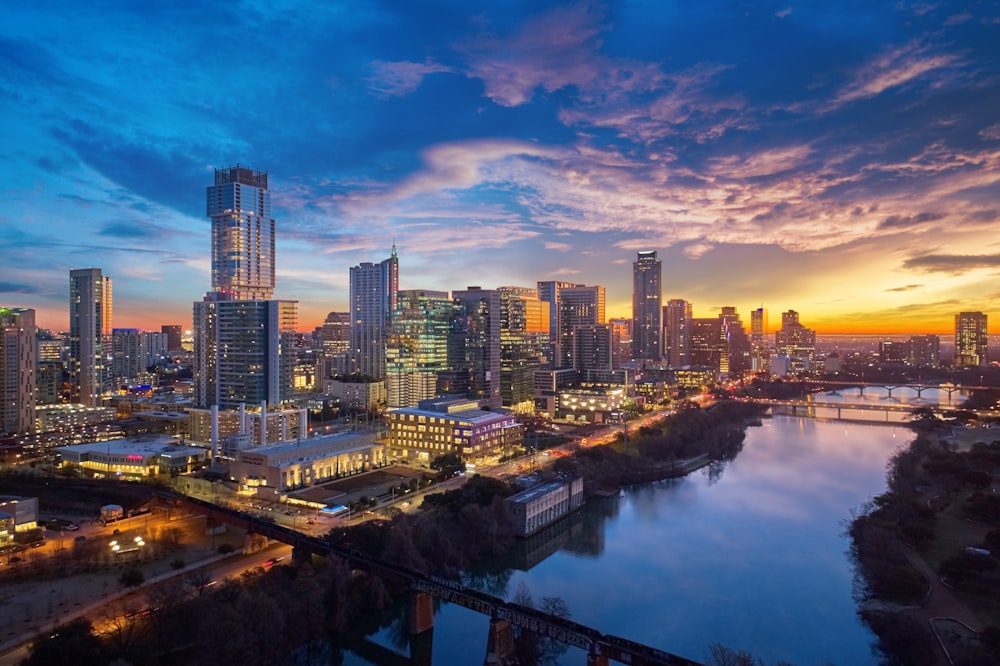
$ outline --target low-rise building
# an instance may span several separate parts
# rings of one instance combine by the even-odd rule
[[[465,403],[432,400],[421,402],[421,407],[392,410],[386,414],[390,429],[389,448],[392,456],[428,461],[441,455],[456,453],[465,461],[497,455],[507,449],[524,446],[524,429],[513,414],[476,409]]]
[[[60,458],[60,466],[78,466],[94,476],[134,478],[153,476],[162,473],[178,474],[191,472],[204,466],[209,459],[209,449],[186,445],[176,438],[159,434],[133,437],[102,442],[95,442],[56,448]]]
[[[573,421],[582,421],[590,423],[604,423],[614,419],[613,414],[620,412],[626,396],[624,387],[593,387],[589,388],[568,388],[560,390],[557,397],[555,418]]]
[[[14,541],[15,533],[36,529],[38,525],[38,498],[32,498],[13,496],[0,496],[0,547]],[[10,520],[5,520],[5,515]]]
[[[557,480],[538,485],[518,493],[506,500],[508,514],[511,518],[516,535],[524,537],[539,530],[583,505],[583,479],[577,478],[570,480]]]
[[[229,477],[246,489],[256,489],[259,494],[265,490],[275,494],[334,478],[362,472],[385,464],[385,446],[377,442],[373,434],[348,432],[292,441],[239,451],[235,460],[229,462]]]

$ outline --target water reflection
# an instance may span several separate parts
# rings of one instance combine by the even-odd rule
[[[910,440],[909,431],[887,427],[777,416],[748,431],[744,448],[714,485],[708,472],[698,472],[683,479],[627,489],[622,498],[590,503],[563,526],[507,555],[503,571],[481,572],[478,584],[509,599],[523,582],[537,600],[548,595],[565,599],[575,621],[697,660],[706,660],[712,642],[749,651],[769,663],[781,660],[796,664],[873,664],[871,633],[857,620],[852,592],[852,577],[843,530],[851,510],[884,489],[884,465],[897,446]],[[489,620],[464,609],[444,603],[435,619],[433,663],[471,663],[483,660]],[[564,665],[584,663],[586,657],[572,649],[557,662]]]

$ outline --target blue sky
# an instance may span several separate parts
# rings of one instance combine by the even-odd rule
[[[638,250],[657,250],[663,262],[664,298],[688,298],[698,316],[713,316],[722,305],[769,308],[773,322],[788,308],[819,331],[944,332],[959,309],[990,311],[1000,292],[1000,112],[1000,5],[994,2],[443,2],[66,3],[39,1],[8,6],[0,32],[1,154],[0,306],[35,307],[41,325],[63,331],[68,325],[68,270],[98,266],[114,281],[115,327],[157,327],[162,323],[190,323],[191,304],[209,290],[209,224],[204,195],[215,167],[242,164],[269,172],[277,227],[277,298],[298,299],[303,330],[346,306],[349,266],[385,258],[394,240],[399,250],[401,288],[454,289],[522,285],[555,279],[607,286],[609,315],[630,314],[631,264]]]

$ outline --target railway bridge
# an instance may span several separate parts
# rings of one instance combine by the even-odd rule
[[[422,573],[398,564],[339,547],[317,538],[257,518],[253,516],[171,491],[156,491],[158,497],[177,506],[208,514],[212,518],[255,534],[293,546],[293,557],[301,560],[313,555],[324,557],[332,555],[342,558],[353,568],[409,588],[411,595],[410,630],[412,634],[423,634],[433,628],[433,597],[456,604],[490,617],[489,634],[484,666],[500,666],[507,664],[513,653],[514,628],[526,630],[581,649],[587,652],[587,666],[607,666],[612,661],[637,666],[703,666],[699,662],[616,636],[605,634],[587,626],[469,588],[456,581]]]

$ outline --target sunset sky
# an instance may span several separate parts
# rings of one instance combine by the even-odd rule
[[[0,306],[35,307],[41,327],[68,328],[68,270],[97,266],[114,280],[114,326],[158,328],[161,323],[191,324],[191,305],[209,289],[210,222],[205,216],[205,191],[216,167],[240,164],[269,172],[277,229],[277,298],[300,300],[300,329],[309,330],[329,311],[346,309],[349,266],[385,259],[394,240],[398,248],[401,288],[453,289],[521,285],[554,279],[607,286],[608,315],[630,316],[632,263],[638,250],[657,250],[663,262],[663,298],[686,298],[700,317],[734,304],[748,324],[750,308],[765,306],[775,328],[783,310],[798,309],[803,323],[822,332],[947,333],[958,310],[993,312],[1000,290],[1000,5],[994,2],[673,2],[666,0],[590,3],[432,1],[89,3],[40,1],[7,4],[0,33],[0,119],[4,128],[0,164]]]

